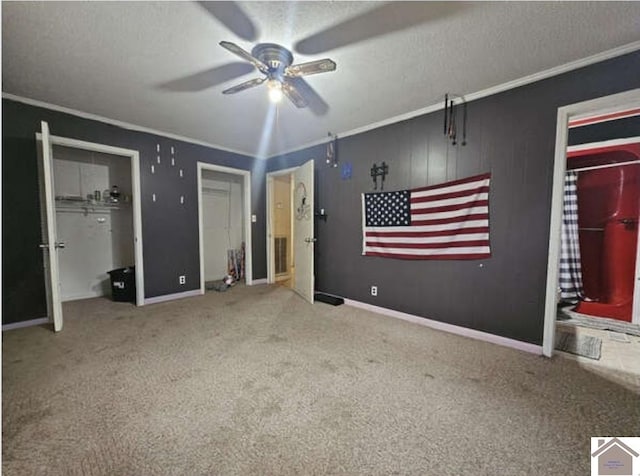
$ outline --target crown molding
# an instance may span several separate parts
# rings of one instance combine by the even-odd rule
[[[3,98],[26,104],[72,115],[116,126],[124,129],[152,134],[164,137],[257,159],[271,159],[328,142],[326,138],[309,142],[299,146],[264,157],[248,154],[244,152],[199,140],[122,121],[42,101],[2,92]],[[561,65],[473,93],[464,95],[464,99],[468,102],[500,93],[600,62],[640,50],[640,40],[625,45]],[[444,109],[441,102],[350,130],[336,133],[339,138],[349,137],[382,127],[407,120]]]
[[[112,125],[128,130],[139,132],[147,133],[163,137],[215,149],[240,155],[247,157],[257,158],[244,152],[180,135],[154,129],[122,121],[109,118],[95,114],[82,111],[54,104],[9,93],[2,92],[2,98],[30,105],[68,114],[82,118]]]

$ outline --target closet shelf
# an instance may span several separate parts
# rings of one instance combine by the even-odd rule
[[[55,198],[56,206],[56,211],[74,211],[87,213],[94,212],[102,212],[112,210],[118,210],[129,204],[128,202],[108,203],[110,202],[95,202],[86,200],[82,200],[61,198]]]

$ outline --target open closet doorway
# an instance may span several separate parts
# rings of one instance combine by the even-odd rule
[[[640,266],[638,238],[640,158],[637,134],[629,134],[629,125],[640,121],[640,89],[559,108],[556,139],[543,344],[543,355],[550,356],[558,349],[580,356],[586,355],[589,364],[608,366],[604,360],[616,345],[622,345],[624,354],[640,349]],[[615,359],[622,364],[622,370],[640,374],[640,365],[632,369],[634,361],[640,362],[640,358],[626,358],[621,355]],[[578,351],[582,346],[597,348],[591,357]],[[573,340],[576,349],[565,351],[563,341]]]
[[[43,250],[46,282],[48,316],[53,323],[55,331],[61,331],[63,324],[62,302],[113,295],[111,272],[127,270],[127,276],[118,276],[119,292],[116,300],[133,302],[137,305],[144,305],[144,293],[141,228],[139,155],[137,151],[50,135],[47,122],[42,122],[42,132],[36,134],[40,182],[43,242],[40,246]]]
[[[131,203],[132,181],[130,164],[120,156],[53,144],[53,167],[56,199],[56,222],[58,238],[66,247],[59,252],[60,292],[62,302],[96,297],[111,296],[111,280],[108,272],[116,269],[133,268],[135,264],[134,251],[133,216]],[[133,302],[136,297],[132,286],[130,290]]]
[[[232,276],[233,283],[242,282],[252,285],[251,249],[250,172],[226,167],[198,162],[198,188],[201,294],[207,289],[212,289],[227,276]]]

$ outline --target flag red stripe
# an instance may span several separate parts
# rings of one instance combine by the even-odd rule
[[[411,203],[419,203],[440,200],[470,196],[481,193],[489,193],[489,186],[480,186],[480,187],[473,189],[466,190],[457,192],[445,193],[437,195],[432,195],[424,197],[411,197]]]
[[[447,230],[427,232],[410,231],[402,232],[366,231],[366,237],[404,237],[408,238],[419,237],[431,237],[446,236],[477,233],[489,233],[489,226],[484,227],[475,227],[460,229]]]
[[[388,243],[372,241],[373,242],[367,241],[366,246],[381,248],[393,248],[416,249],[432,249],[451,248],[462,247],[485,246],[489,246],[489,240],[473,240],[475,241],[470,241],[431,243]]]
[[[411,207],[411,214],[413,215],[418,214],[433,213],[451,211],[483,206],[488,206],[488,200],[475,200],[477,201],[463,203],[459,204],[442,206],[437,207],[415,208]]]
[[[464,215],[456,217],[438,219],[430,220],[412,220],[411,225],[414,226],[429,225],[446,224],[451,223],[464,222],[474,220],[478,220],[483,219],[488,220],[489,216],[487,212],[483,214],[478,214]]]
[[[369,256],[385,257],[401,259],[420,260],[435,260],[452,259],[459,260],[468,259],[470,260],[487,258],[492,257],[490,253],[460,254],[456,254],[426,255],[401,254],[373,252],[368,252],[364,255]]]
[[[437,189],[442,188],[444,189],[453,186],[481,180],[485,179],[490,178],[490,173],[485,173],[487,174],[483,174],[454,181],[447,182],[444,184],[429,186],[410,190],[413,192],[420,192],[424,191]]]

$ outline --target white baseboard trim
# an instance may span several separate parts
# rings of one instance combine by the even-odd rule
[[[2,331],[12,330],[15,329],[34,326],[45,324],[47,324],[50,322],[48,317],[43,317],[45,318],[40,318],[24,321],[6,324],[2,324]]]
[[[259,279],[255,279],[248,285],[255,285],[264,284],[268,284],[268,282],[267,278],[263,278]]]
[[[144,305],[153,304],[180,299],[190,297],[198,296],[202,294],[200,288],[197,289],[183,292],[160,296],[153,297],[149,298],[145,298]]]
[[[441,322],[418,316],[349,299],[345,299],[345,304],[380,314],[400,319],[417,324],[450,333],[503,346],[512,348],[537,355],[542,355],[542,346],[533,344],[488,333],[451,324]]]

